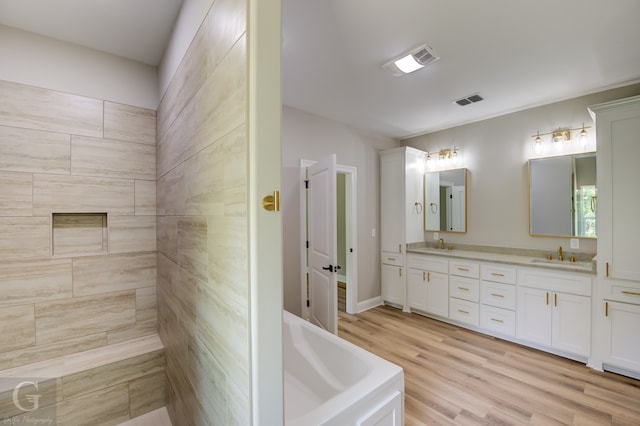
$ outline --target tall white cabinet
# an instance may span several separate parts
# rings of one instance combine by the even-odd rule
[[[380,232],[382,269],[381,274],[382,298],[384,302],[406,309],[406,245],[410,243],[424,241],[423,207],[423,181],[425,152],[409,147],[402,147],[380,152],[380,204],[381,226]]]
[[[598,261],[597,283],[598,295],[595,310],[599,332],[595,334],[597,340],[598,356],[606,368],[640,376],[640,340],[637,333],[640,328],[640,258],[637,253],[640,246],[640,199],[638,192],[640,181],[640,96],[592,106],[590,110],[596,121],[598,198],[597,197]]]

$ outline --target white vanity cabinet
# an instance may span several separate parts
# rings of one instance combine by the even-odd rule
[[[511,266],[491,264],[482,264],[480,271],[481,275],[480,288],[480,327],[496,333],[511,337],[515,336],[516,322],[516,268]]]
[[[479,273],[480,265],[476,262],[460,260],[450,260],[449,293],[449,318],[453,320],[474,326],[478,326],[480,313],[479,304],[479,295],[480,291],[479,278]]]
[[[405,273],[405,256],[402,254],[393,254],[383,253],[382,259],[381,272],[382,296],[383,301],[396,307],[403,308],[405,303],[405,284],[406,280]]]
[[[589,108],[595,119],[598,150],[596,155],[597,161],[598,194],[597,203],[597,247],[598,257],[596,319],[597,334],[595,332],[596,364],[603,362],[605,368],[612,367],[630,371],[634,375],[640,377],[640,340],[637,336],[640,325],[640,262],[638,258],[638,237],[640,233],[640,221],[638,215],[637,187],[640,182],[640,168],[637,163],[640,153],[638,138],[640,131],[640,96],[629,98],[597,105]]]
[[[409,147],[401,147],[380,152],[380,214],[381,218],[380,231],[382,269],[381,274],[382,297],[383,301],[405,308],[406,267],[405,260],[406,244],[424,241],[423,204],[423,181],[425,152]],[[397,257],[402,259],[401,263],[385,262],[388,257]]]
[[[407,266],[408,270],[407,281],[407,302],[410,310],[418,312],[447,318],[448,314],[449,284],[449,278],[448,274],[449,262],[446,258],[431,256],[407,254]]]
[[[517,283],[517,305],[516,338],[539,345],[547,346],[559,351],[587,358],[590,354],[591,330],[591,275],[559,272],[538,269],[522,268],[518,270]]]

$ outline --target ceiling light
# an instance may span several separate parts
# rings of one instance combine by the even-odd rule
[[[424,66],[416,61],[413,55],[408,55],[393,62],[398,69],[404,73],[410,73],[419,69]]]
[[[439,58],[430,46],[424,44],[391,60],[383,65],[384,68],[390,71],[393,75],[398,76],[404,75],[415,71],[430,63],[438,60]]]

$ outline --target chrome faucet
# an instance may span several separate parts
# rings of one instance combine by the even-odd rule
[[[563,261],[563,255],[562,248],[563,247],[559,246],[558,250],[557,254],[558,252],[558,259],[559,261]]]

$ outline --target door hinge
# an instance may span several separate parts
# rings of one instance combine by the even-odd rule
[[[309,180],[304,180],[305,185],[305,189],[308,189],[309,187]]]

